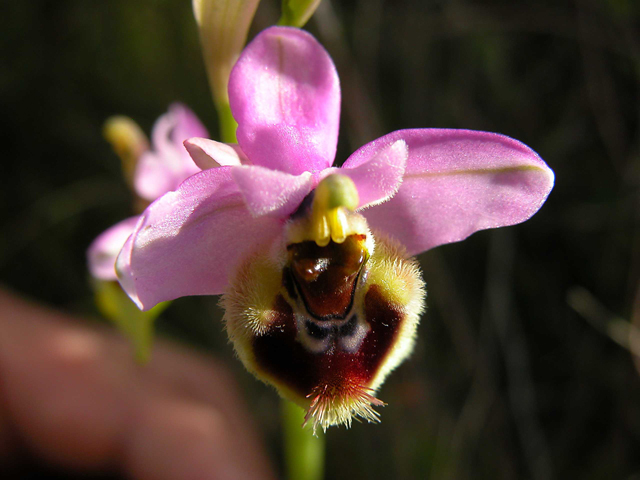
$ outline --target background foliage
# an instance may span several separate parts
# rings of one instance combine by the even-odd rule
[[[485,1],[325,0],[308,27],[328,49],[336,62],[344,91],[339,161],[368,140],[393,130],[412,127],[450,127],[497,131],[532,145],[556,172],[556,186],[544,208],[530,222],[505,230],[478,233],[463,243],[441,247],[420,256],[429,290],[428,305],[415,354],[383,387],[379,396],[387,402],[380,425],[357,424],[349,431],[334,428],[328,432],[327,478],[623,478],[640,478],[640,360],[612,340],[629,344],[629,321],[640,322],[640,3],[630,0]],[[86,272],[85,249],[98,233],[130,213],[131,197],[119,172],[119,161],[101,135],[102,121],[111,114],[127,114],[147,130],[172,101],[181,100],[193,108],[215,137],[217,126],[188,0],[50,0],[3,2],[0,18],[0,108],[2,113],[3,187],[0,191],[0,282],[22,293],[98,321]],[[242,384],[275,463],[281,460],[277,395],[244,372],[225,339],[215,298],[191,298],[175,301],[158,322],[159,332],[226,358]],[[262,0],[252,34],[278,20],[278,1]],[[640,351],[639,335],[630,344]]]

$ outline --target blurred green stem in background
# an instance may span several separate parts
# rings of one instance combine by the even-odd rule
[[[129,298],[116,281],[110,281],[94,280],[93,285],[97,307],[103,315],[113,322],[132,343],[137,361],[142,364],[146,363],[150,358],[154,332],[153,326],[156,319],[168,306],[172,302],[164,302],[147,311],[141,311]]]
[[[324,475],[325,443],[325,434],[320,432],[315,437],[311,429],[303,427],[305,413],[303,409],[291,402],[283,399],[282,404],[282,417],[284,440],[284,450],[287,478],[289,480],[321,480]]]

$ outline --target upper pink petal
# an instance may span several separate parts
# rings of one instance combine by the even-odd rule
[[[285,218],[295,211],[307,194],[311,191],[314,181],[312,174],[307,171],[297,176],[259,166],[238,166],[232,168],[232,175],[245,200],[248,209],[253,216],[271,215],[275,217]]]
[[[139,217],[135,216],[126,219],[112,226],[97,237],[90,246],[87,252],[89,270],[92,276],[99,279],[113,281],[117,280],[115,267],[116,259],[125,242],[133,231]]]
[[[335,171],[349,176],[357,186],[359,197],[359,209],[375,205],[386,201],[395,195],[402,183],[408,156],[407,144],[401,139],[391,143],[382,143],[370,148],[366,145],[350,156],[340,169]]]
[[[182,103],[176,102],[169,106],[169,114],[174,117],[174,127],[171,136],[172,142],[176,145],[181,145],[186,139],[194,137],[208,137],[209,135],[207,130],[192,110]]]
[[[151,201],[169,191],[175,190],[180,183],[201,169],[193,161],[182,142],[192,137],[205,137],[209,134],[192,111],[182,104],[174,102],[167,113],[158,118],[152,130],[152,149],[143,154],[138,161],[134,177],[134,186],[137,194],[144,199]]]
[[[167,155],[163,156],[152,151],[147,151],[138,159],[134,179],[134,187],[137,194],[145,200],[152,201],[169,191],[175,190],[180,183],[186,178],[184,170],[173,167],[167,162]],[[190,174],[196,173],[199,170],[194,163]]]
[[[201,169],[215,168],[221,166],[232,166],[250,163],[240,148],[238,144],[228,144],[219,142],[204,138],[190,138],[184,141],[184,145],[195,164]]]
[[[203,171],[191,177],[181,184],[177,190],[166,194],[151,204],[143,214],[117,260],[118,277],[123,288],[139,307],[146,310],[160,302],[188,295],[212,295],[222,293],[227,285],[228,278],[239,260],[263,242],[268,242],[281,233],[282,221],[269,216],[252,218],[231,175],[231,167],[220,167]]]
[[[401,241],[407,248],[409,254],[413,255],[442,244],[459,241],[479,230],[517,224],[531,217],[544,203],[554,184],[554,174],[540,157],[527,146],[511,138],[498,134],[465,130],[439,129],[416,129],[393,132],[363,147],[352,163],[357,165],[359,159],[366,157],[368,151],[379,149],[402,139],[408,144],[409,156],[402,184],[398,192],[391,200],[362,212],[373,229],[381,230]]]
[[[318,172],[330,166],[335,158],[339,125],[340,103],[340,91],[337,73],[329,55],[313,36],[301,30],[287,27],[272,27],[263,31],[246,47],[231,73],[229,84],[230,106],[234,117],[238,123],[237,136],[241,148],[253,164],[298,175],[305,171]]]

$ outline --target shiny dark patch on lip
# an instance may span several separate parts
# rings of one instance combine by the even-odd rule
[[[291,299],[297,300],[298,296],[296,291],[294,282],[290,267],[286,267],[283,269],[282,282],[287,292]]]
[[[253,348],[257,368],[269,376],[286,385],[301,396],[309,395],[315,387],[322,386],[360,385],[368,386],[379,369],[397,338],[399,327],[405,316],[402,308],[389,302],[380,287],[373,284],[366,293],[364,309],[366,318],[370,328],[357,352],[345,352],[333,338],[328,349],[321,353],[311,353],[296,339],[297,333],[296,322],[292,308],[280,294],[276,298],[273,309],[277,319],[266,333],[253,339]],[[353,316],[354,326],[348,328],[355,328],[357,318]],[[340,328],[344,328],[351,323],[351,319]]]
[[[352,306],[356,287],[362,268],[368,258],[365,245],[366,235],[350,235],[344,242],[339,244],[332,241],[325,247],[320,247],[314,241],[309,241],[288,245],[287,249],[289,253],[289,272],[308,313],[318,320],[345,319]]]

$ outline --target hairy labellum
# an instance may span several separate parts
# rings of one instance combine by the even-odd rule
[[[339,424],[350,425],[354,416],[377,422],[378,414],[372,407],[384,405],[374,395],[388,373],[401,363],[411,351],[418,322],[424,307],[424,286],[416,260],[406,257],[402,247],[394,241],[380,237],[375,240],[362,216],[349,212],[349,225],[356,230],[339,243],[332,240],[324,247],[311,240],[293,242],[299,235],[300,226],[293,220],[286,236],[289,242],[256,253],[244,261],[222,301],[229,334],[242,361],[257,377],[274,386],[284,397],[307,409],[306,419],[323,428]]]

